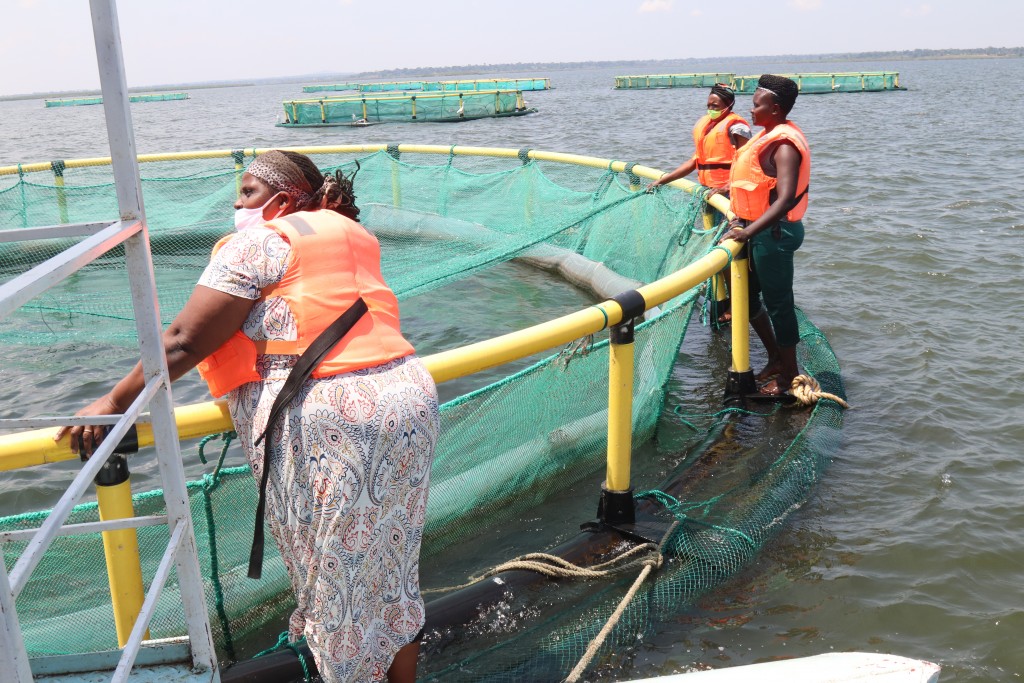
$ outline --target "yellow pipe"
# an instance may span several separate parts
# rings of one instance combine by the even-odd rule
[[[611,343],[609,355],[609,380],[607,466],[606,489],[615,492],[624,492],[630,489],[631,440],[632,432],[632,407],[634,376],[634,344],[631,340],[625,343]]]
[[[731,284],[730,288],[731,302],[730,308],[731,312],[732,364],[731,371],[737,373],[747,372],[751,369],[749,347],[749,281],[748,260],[745,256],[741,258],[734,258],[730,269],[731,275]]]
[[[502,336],[424,357],[424,362],[437,383],[442,383],[553,348],[619,323],[622,315],[620,306],[611,300],[571,314]],[[56,443],[51,439],[56,429],[48,428],[0,436],[0,472],[77,458],[70,450],[68,436]],[[715,250],[689,266],[637,290],[643,296],[649,307],[660,305],[703,282],[728,264],[728,257],[720,250]],[[181,407],[175,410],[180,439],[185,440],[233,429],[225,401],[216,401]],[[153,445],[152,430],[149,424],[138,424],[138,442],[140,447]],[[741,327],[735,316],[737,309],[743,310],[743,317],[747,316],[745,305],[739,305],[733,298],[733,331]],[[722,244],[735,255],[741,246],[731,240]],[[740,268],[734,264],[733,277]],[[745,273],[745,259],[742,268]]]
[[[119,647],[125,647],[145,597],[138,546],[136,530],[132,528],[102,532],[103,542],[114,617]],[[121,483],[109,486],[96,485],[100,521],[134,517],[129,479]]]
[[[79,458],[70,449],[70,439],[67,435],[59,442],[52,441],[56,428],[45,428],[0,436],[0,472]],[[182,441],[234,429],[225,402],[218,400],[175,408],[175,417],[178,427],[179,437]],[[139,448],[153,445],[154,441],[151,424],[139,423],[137,427]]]

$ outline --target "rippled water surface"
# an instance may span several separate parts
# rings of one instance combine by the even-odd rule
[[[810,139],[814,160],[806,242],[797,255],[797,300],[837,350],[853,409],[846,416],[841,449],[811,500],[796,513],[752,567],[641,646],[628,673],[634,677],[849,649],[886,652],[939,661],[945,681],[1017,680],[1024,674],[1024,506],[1021,443],[1024,439],[1024,363],[1021,359],[1024,279],[1024,143],[1019,132],[1024,128],[1024,59],[832,64],[775,64],[748,71],[899,70],[907,92],[800,96],[792,115]],[[691,154],[690,127],[703,108],[705,90],[614,91],[612,70],[575,70],[550,74],[556,90],[526,95],[537,116],[450,124],[393,124],[370,127],[287,130],[273,127],[279,101],[300,95],[298,84],[193,90],[188,101],[132,104],[139,152],[370,142],[478,145],[563,151],[637,162],[668,170]],[[0,164],[107,155],[100,107],[44,108],[39,100],[0,103],[4,132]],[[6,358],[0,376],[8,388],[4,412],[18,404],[40,414],[79,405],[104,387],[111,360],[99,352],[67,345],[35,356]],[[5,479],[0,514],[52,497],[57,486],[30,472]],[[180,403],[204,400],[202,386],[186,382],[175,394]],[[80,368],[80,373],[49,376],[50,356]],[[434,349],[443,346],[445,329],[440,321],[435,328]],[[749,97],[739,97],[739,111],[749,111]],[[696,344],[715,344],[707,335],[695,335]]]

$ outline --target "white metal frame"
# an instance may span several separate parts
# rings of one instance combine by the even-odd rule
[[[122,417],[89,420],[93,423],[106,422],[112,425],[109,435],[75,478],[9,573],[0,561],[0,678],[11,683],[29,683],[33,678],[16,611],[16,599],[47,548],[57,536],[163,523],[168,524],[171,538],[111,680],[126,681],[137,656],[157,602],[173,567],[177,574],[186,618],[193,668],[210,672],[210,681],[219,681],[219,672],[206,607],[174,417],[169,375],[163,350],[154,275],[137,162],[115,0],[89,0],[120,219],[109,223],[66,225],[11,231],[4,236],[3,241],[89,235],[72,247],[0,287],[0,318],[5,316],[119,244],[123,243],[146,385],[143,392]],[[119,520],[81,525],[64,525],[69,515],[125,433],[147,407],[150,413],[167,512],[167,517]],[[76,419],[43,418],[42,423],[76,423]],[[32,421],[16,420],[19,425]]]

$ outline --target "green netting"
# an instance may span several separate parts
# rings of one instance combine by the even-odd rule
[[[102,104],[103,100],[102,97],[95,96],[93,97],[50,99],[44,100],[44,106],[49,107],[76,106]],[[170,100],[179,100],[188,99],[189,94],[183,93],[162,93],[129,95],[129,101],[134,102],[165,101]]]
[[[493,91],[389,95],[373,97],[360,96],[283,101],[284,120],[276,125],[292,126],[364,125],[368,123],[426,121],[456,121],[522,115],[537,111],[527,107],[520,92],[503,90]]]
[[[365,92],[418,91],[469,91],[510,90],[529,91],[550,89],[550,78],[513,78],[511,79],[484,79],[462,80],[427,81],[416,80],[411,81],[378,82],[349,84],[354,89]]]
[[[796,81],[802,94],[815,94],[837,92],[861,92],[895,90],[905,90],[899,85],[899,72],[847,72],[843,73],[821,73],[781,74]],[[756,89],[759,75],[733,77],[732,84],[737,93],[752,94]]]
[[[524,154],[508,158],[402,154],[394,147],[360,157],[355,185],[364,224],[381,240],[385,278],[401,299],[434,291],[444,301],[445,287],[497,264],[542,251],[579,255],[637,281],[648,282],[678,269],[714,249],[715,232],[702,230],[704,202],[674,189],[645,194],[637,177],[600,168],[528,160]],[[503,380],[446,403],[441,409],[441,434],[433,470],[423,551],[424,565],[493,528],[513,524],[568,485],[599,476],[605,462],[608,358],[606,334],[587,347],[551,356]],[[833,447],[841,415],[827,402],[812,412],[714,418],[703,427],[713,438],[724,419],[747,421],[728,450],[699,450],[682,464],[694,473],[681,509],[689,508],[665,550],[669,561],[615,631],[610,646],[627,644],[746,563],[790,509],[799,504]],[[269,548],[261,582],[245,579],[251,515],[237,512],[255,508],[255,486],[246,468],[221,470],[188,488],[214,632],[222,657],[232,657],[236,643],[279,622],[292,606],[290,587],[275,548]],[[427,638],[432,652],[420,672],[433,680],[560,680],[574,665],[621,595],[622,581],[568,588],[556,599],[528,608],[515,631],[470,625],[458,636],[473,639],[472,645],[444,648]],[[237,178],[236,159],[225,157],[143,163],[141,171],[163,321],[168,322],[181,306],[206,263],[211,245],[230,230]],[[60,537],[16,604],[31,655],[109,650],[116,646],[100,536]],[[123,268],[113,256],[97,262],[9,318],[0,329],[0,343],[44,346],[73,340],[136,345]],[[117,209],[109,170],[104,167],[72,168],[0,176],[0,229],[108,219]],[[681,294],[636,329],[633,427],[637,446],[649,440],[657,430],[667,383],[702,288]],[[800,359],[829,392],[843,393],[837,366],[823,338],[803,320]],[[0,245],[0,278],[9,279],[74,241],[52,240]],[[165,637],[183,634],[181,602],[172,583],[162,597],[151,635]],[[151,578],[168,533],[160,526],[138,530],[146,580]],[[322,170],[356,169],[352,154],[313,154]],[[0,531],[39,526],[40,514],[0,519]],[[136,495],[137,514],[160,514],[159,494]],[[14,542],[4,547],[5,566],[11,567],[25,546]],[[77,507],[71,522],[95,520],[95,505]],[[774,421],[780,438],[765,439],[765,420]],[[536,320],[549,318],[538,305]]]
[[[693,73],[689,74],[667,74],[620,76],[615,77],[615,89],[641,89],[687,87],[710,87],[718,83],[730,83],[735,74],[732,73]]]
[[[303,92],[343,91],[355,90],[358,88],[358,84],[354,83],[341,83],[337,84],[319,84],[304,86],[302,87]]]
[[[617,669],[654,630],[694,604],[697,599],[746,567],[791,511],[804,502],[839,443],[843,409],[831,401],[822,401],[811,412],[765,407],[762,412],[735,409],[704,417],[708,436],[679,466],[673,476],[686,477],[685,496],[680,501],[654,490],[636,493],[638,498],[659,497],[666,523],[678,522],[663,545],[665,564],[630,603],[594,659],[590,670]],[[445,634],[444,648],[428,649],[425,662],[429,668],[422,681],[561,681],[585,655],[587,648],[608,621],[639,571],[617,580],[575,586],[562,583],[545,598],[534,590],[525,595],[507,594],[498,615],[484,613],[460,634]],[[845,396],[835,357],[823,335],[801,314],[799,358],[807,373],[816,377],[826,391]],[[524,622],[511,629],[500,624],[502,619]]]

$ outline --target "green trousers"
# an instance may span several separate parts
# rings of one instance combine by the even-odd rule
[[[763,230],[749,241],[751,270],[750,282],[750,319],[761,313],[762,305],[766,308],[779,346],[786,347],[795,346],[799,341],[799,336],[793,290],[793,254],[802,244],[804,237],[803,221],[788,222],[780,221],[777,225]]]

